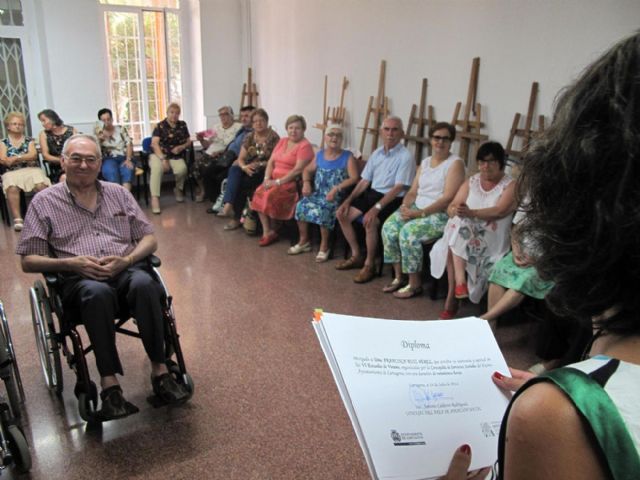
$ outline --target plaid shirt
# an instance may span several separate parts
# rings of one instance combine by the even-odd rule
[[[126,256],[134,249],[136,244],[142,237],[153,233],[153,228],[130,193],[118,184],[97,181],[98,197],[94,213],[78,204],[64,181],[42,191],[35,195],[29,207],[24,223],[24,228],[15,252],[19,255],[37,255],[64,258],[86,255],[98,257],[111,256]]]

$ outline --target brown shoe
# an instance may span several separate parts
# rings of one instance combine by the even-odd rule
[[[364,263],[364,259],[357,257],[351,257],[348,259],[340,262],[335,266],[336,270],[347,270],[352,269],[359,268],[363,267]]]
[[[368,282],[373,279],[375,275],[374,266],[365,265],[352,280],[356,283],[364,283]]]

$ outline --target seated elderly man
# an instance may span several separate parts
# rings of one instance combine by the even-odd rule
[[[196,137],[200,142],[204,150],[201,156],[197,157],[194,173],[198,186],[198,190],[196,201],[200,202],[207,198],[211,198],[211,194],[217,196],[217,193],[209,191],[212,187],[212,179],[215,179],[219,166],[224,165],[222,169],[226,171],[235,158],[228,158],[224,155],[229,145],[234,139],[243,126],[243,124],[234,121],[234,115],[232,107],[228,106],[223,106],[218,111],[220,122],[214,125],[213,130],[213,136],[207,136],[207,132],[197,132]],[[216,201],[215,197],[211,200]]]
[[[379,240],[380,225],[400,206],[402,198],[413,182],[416,171],[416,165],[406,147],[400,143],[404,135],[402,120],[394,115],[384,119],[381,129],[383,146],[374,151],[368,160],[358,183],[352,192],[337,210],[337,217],[345,237],[351,249],[352,256],[335,267],[339,270],[344,270],[363,267],[353,279],[355,283],[366,283],[374,277],[374,262]],[[363,215],[367,253],[365,258],[361,257],[360,248],[352,222]]]
[[[21,256],[22,267],[24,272],[59,272],[64,278],[61,292],[64,307],[78,312],[93,346],[98,370],[101,377],[101,410],[97,413],[103,421],[124,417],[137,412],[139,408],[125,400],[116,375],[123,373],[115,342],[114,320],[117,314],[119,298],[126,298],[129,310],[135,318],[147,354],[151,362],[151,381],[154,393],[167,403],[176,404],[188,399],[187,393],[170,375],[165,364],[164,337],[161,298],[163,291],[145,269],[144,259],[157,249],[157,244],[152,227],[129,192],[120,185],[96,180],[101,168],[100,148],[93,136],[77,134],[67,140],[62,152],[61,164],[66,174],[66,180],[38,194],[32,201],[25,220],[22,235],[15,252]]]

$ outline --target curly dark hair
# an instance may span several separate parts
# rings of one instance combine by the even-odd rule
[[[541,277],[556,282],[547,297],[547,303],[558,314],[588,321],[609,311],[599,323],[599,327],[614,333],[634,333],[640,331],[640,143],[640,31],[614,46],[584,71],[577,81],[561,92],[558,98],[552,125],[532,146],[524,159],[518,186],[518,196],[525,199],[527,216],[522,226],[524,232],[536,245],[538,252],[536,267]]]

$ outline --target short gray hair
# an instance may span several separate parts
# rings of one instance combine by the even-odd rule
[[[330,131],[335,130],[340,131],[338,132],[342,134],[344,133],[344,129],[343,128],[340,124],[334,123],[330,123],[326,126],[325,131],[325,132],[327,135]]]
[[[91,141],[95,145],[96,149],[97,157],[102,159],[101,149],[99,143],[95,136],[87,134],[79,133],[73,135],[66,140],[63,146],[62,155],[66,156],[68,150],[70,145],[73,141],[81,139],[85,139]]]
[[[390,116],[385,117],[383,121],[383,125],[384,123],[384,121],[391,120],[396,121],[399,123],[400,127],[401,130],[404,131],[403,122],[401,118],[397,116],[393,115],[388,115]]]
[[[224,106],[223,106],[218,109],[218,113],[220,113],[220,111],[227,109],[229,113],[232,117],[234,114],[234,112],[232,107],[228,105]]]

